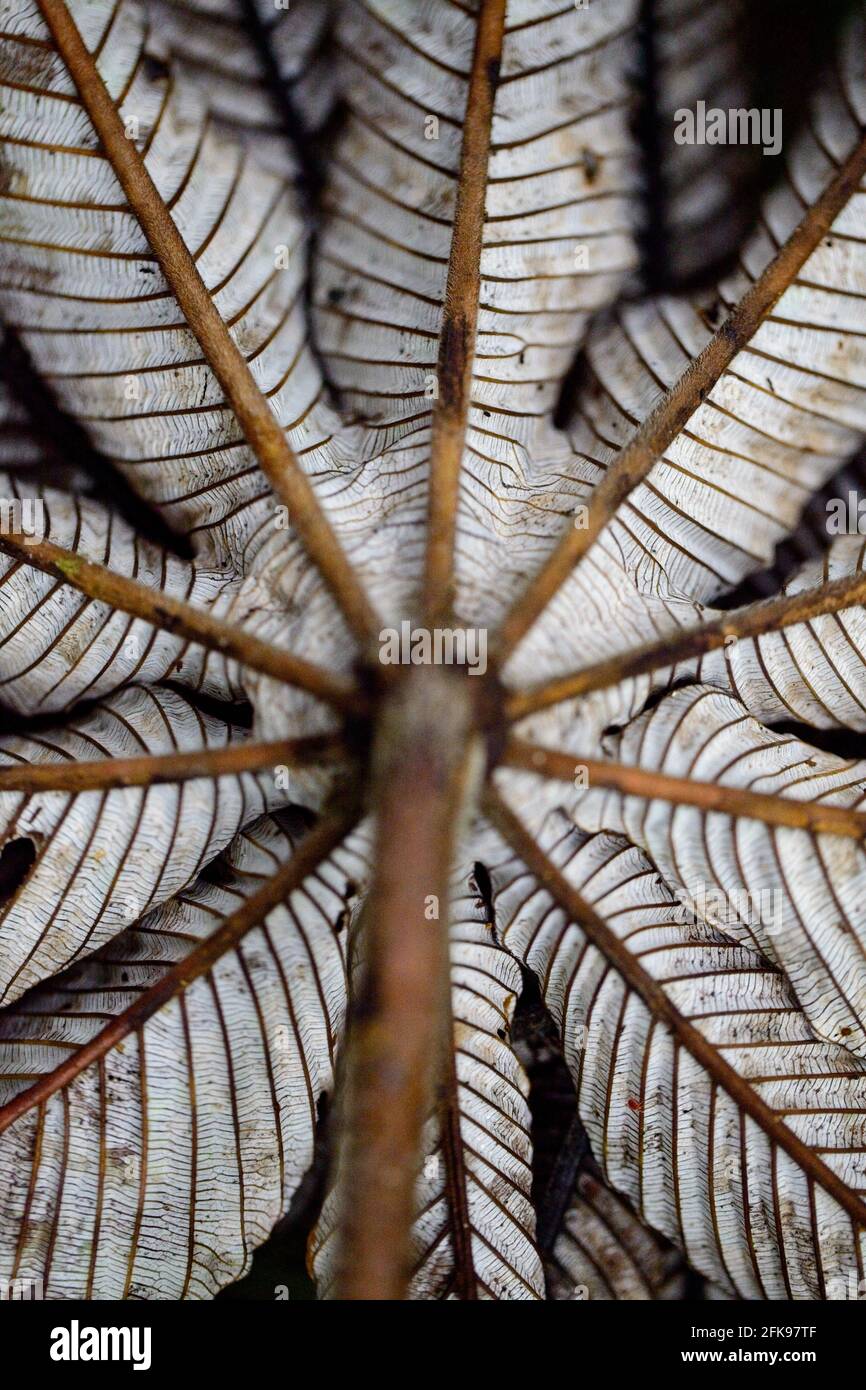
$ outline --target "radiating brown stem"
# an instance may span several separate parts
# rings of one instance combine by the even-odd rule
[[[425,591],[425,610],[429,623],[449,615],[452,603],[454,552],[460,471],[470,403],[480,287],[480,269],[493,109],[504,35],[505,0],[481,0],[473,61],[468,88],[460,167],[437,366],[438,396],[433,407],[431,447]]]
[[[513,721],[566,700],[609,687],[623,681],[705,655],[734,641],[756,637],[862,604],[866,601],[866,573],[860,573],[818,587],[756,603],[702,626],[691,628],[525,690],[513,693],[505,701],[506,717]]]
[[[865,135],[756,281],[748,289],[722,325],[666,394],[618,455],[592,493],[585,528],[570,527],[505,619],[497,645],[501,666],[597,538],[629,493],[641,482],[718,381],[735,356],[748,343],[858,187],[866,171],[866,139]]]
[[[667,1026],[675,1038],[759,1128],[859,1224],[866,1225],[866,1206],[858,1194],[788,1127],[782,1117],[776,1114],[744,1077],[735,1070],[716,1047],[677,1009],[661,985],[649,975],[627,946],[555,866],[497,792],[491,787],[485,802],[485,812],[520,859],[622,978],[626,985],[644,1001],[654,1018]]]
[[[366,643],[379,628],[378,620],[321,507],[313,489],[260,387],[233,339],[133,141],[127,137],[122,120],[63,0],[37,0],[39,8],[65,63],[129,203],[159,261],[179,305],[227,399],[247,441],[269,481],[287,505],[292,526],[327,583],[355,634]]]
[[[438,1110],[441,1136],[441,1154],[444,1167],[445,1191],[453,1264],[451,1287],[459,1301],[478,1301],[478,1282],[473,1253],[467,1177],[467,1157],[461,1124],[460,1089],[455,1042],[452,1036],[447,1036],[443,1043],[444,1058]],[[453,1021],[449,1002],[447,1031],[453,1035]]]
[[[239,945],[246,934],[262,922],[269,912],[286,899],[346,837],[357,819],[358,811],[354,798],[350,798],[346,806],[329,815],[304,837],[292,857],[283,865],[207,939],[194,948],[184,959],[169,967],[159,981],[141,994],[131,1005],[109,1023],[90,1041],[69,1056],[64,1062],[0,1108],[0,1135],[21,1115],[44,1102],[141,1026],[159,1010],[189,987],[195,980],[208,973],[222,956]]]
[[[695,807],[704,812],[755,819],[769,825],[861,839],[866,835],[866,812],[773,794],[758,793],[726,785],[670,776],[615,762],[601,761],[510,739],[502,757],[503,764],[533,772],[548,778],[573,782],[577,770],[581,768],[585,781],[580,785],[609,789],[648,799],[659,799],[678,805]]]
[[[33,566],[76,588],[90,597],[143,620],[162,630],[220,652],[262,673],[303,689],[344,712],[361,713],[366,706],[360,694],[347,682],[305,660],[264,642],[239,627],[213,617],[210,613],[121,575],[47,540],[37,540],[15,534],[0,534],[0,549],[19,561]]]
[[[279,766],[298,767],[331,763],[348,756],[345,746],[335,734],[259,743],[248,741],[217,748],[120,759],[110,758],[89,761],[32,765],[28,763],[0,767],[0,792],[79,792],[182,782],[198,778],[240,774]]]
[[[465,679],[438,668],[413,669],[386,701],[373,758],[373,805],[377,820],[376,866],[362,929],[364,956],[361,984],[350,1027],[343,1101],[343,1141],[337,1179],[343,1205],[337,1295],[346,1299],[400,1299],[405,1293],[411,1266],[410,1243],[422,1127],[433,1109],[435,1081],[450,1017],[448,926],[452,849],[476,760],[471,739],[471,692]]]

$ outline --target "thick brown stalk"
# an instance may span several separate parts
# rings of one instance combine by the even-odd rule
[[[503,764],[533,772],[548,778],[573,782],[579,768],[584,779],[580,785],[616,790],[626,795],[662,800],[678,805],[695,807],[706,813],[715,813],[758,820],[768,825],[839,835],[856,839],[866,837],[866,812],[843,807],[804,801],[781,795],[758,793],[726,785],[690,780],[615,762],[600,761],[511,739],[506,746],[502,759]]]
[[[359,693],[347,682],[305,660],[264,642],[239,627],[213,617],[208,612],[123,576],[47,540],[37,540],[16,534],[1,534],[0,549],[19,561],[33,566],[78,589],[89,597],[141,619],[160,629],[224,654],[262,673],[303,689],[346,713],[361,713],[366,706]]]
[[[37,0],[38,6],[72,78],[129,203],[161,265],[167,281],[265,475],[288,507],[292,526],[329,587],[354,633],[365,643],[378,632],[379,622],[317,499],[313,489],[270,406],[224,322],[134,142],[127,137],[122,120],[63,0]]]
[[[342,1209],[337,1295],[345,1299],[386,1300],[403,1298],[411,1270],[410,1242],[422,1127],[434,1108],[434,1091],[450,1021],[448,925],[452,850],[479,752],[471,740],[471,694],[467,680],[432,666],[411,671],[386,701],[373,758],[372,804],[377,818],[376,867],[362,927],[363,953],[362,980],[350,1027],[343,1101],[343,1141],[337,1177]]]
[[[506,718],[513,721],[566,700],[615,685],[619,682],[700,657],[735,641],[756,637],[863,604],[866,599],[866,573],[860,573],[799,592],[760,602],[730,613],[704,626],[691,628],[525,690],[513,693],[505,701]]]
[[[240,774],[278,766],[299,767],[329,763],[348,756],[345,747],[335,734],[260,743],[248,741],[217,748],[120,759],[110,758],[89,761],[32,765],[28,763],[0,767],[0,792],[77,792],[182,782],[198,778]]]
[[[679,1012],[660,984],[652,978],[619,937],[566,879],[492,787],[485,801],[485,812],[523,863],[623,979],[624,983],[642,999],[654,1018],[666,1025],[676,1039],[759,1128],[850,1215],[858,1225],[866,1225],[866,1203],[787,1126],[784,1119],[770,1108],[748,1081],[738,1073],[705,1036]]]
[[[512,609],[504,623],[496,646],[501,666],[599,536],[630,492],[641,482],[707,396],[737,354],[746,346],[850,199],[866,172],[866,139],[865,135],[756,281],[749,288],[706,346],[664,396],[613,462],[591,496],[585,528],[570,527]]]
[[[480,270],[493,110],[504,35],[505,0],[481,0],[473,60],[468,89],[458,185],[437,366],[438,396],[433,406],[425,590],[425,611],[428,622],[436,622],[450,614],[453,598],[454,554],[460,471],[470,404],[480,288]]]
[[[157,983],[146,990],[126,1009],[109,1023],[90,1041],[72,1054],[58,1067],[46,1074],[0,1109],[0,1135],[21,1116],[63,1088],[125,1038],[143,1026],[157,1011],[186,990],[193,981],[208,973],[222,956],[239,945],[246,934],[262,922],[269,912],[285,900],[345,838],[357,819],[357,807],[353,798],[344,808],[329,815],[303,838],[293,856],[206,940],[200,943],[182,960],[171,966]]]

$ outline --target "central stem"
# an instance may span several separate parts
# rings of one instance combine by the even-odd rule
[[[343,1102],[345,1133],[338,1180],[343,1211],[338,1295],[346,1299],[398,1299],[404,1297],[411,1270],[411,1238],[422,1129],[431,1112],[445,1045],[450,1045],[449,885],[455,841],[482,769],[480,742],[474,734],[471,683],[452,671],[413,667],[386,698],[374,748],[372,770],[373,806],[377,822],[376,870],[360,930],[360,983],[350,1030]]]

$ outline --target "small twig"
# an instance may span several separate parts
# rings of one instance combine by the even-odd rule
[[[120,759],[111,758],[79,762],[0,766],[0,792],[79,792],[182,782],[198,778],[240,774],[282,765],[298,767],[331,763],[349,756],[345,746],[336,734],[260,743],[247,741],[218,748]]]
[[[570,527],[512,609],[501,630],[497,645],[498,662],[502,665],[596,540],[631,491],[642,481],[719,380],[736,355],[746,346],[859,186],[866,170],[866,136],[863,137],[786,241],[699,354],[665,395],[612,463],[590,497],[585,528]]]
[[[437,366],[438,396],[433,407],[431,446],[425,592],[425,613],[431,623],[449,614],[453,600],[454,556],[460,473],[470,403],[481,277],[480,269],[493,109],[504,35],[505,0],[482,0],[477,21],[475,49],[468,88],[460,167]]]
[[[866,1226],[866,1205],[854,1189],[795,1134],[782,1117],[769,1106],[746,1078],[738,1073],[709,1039],[688,1019],[681,1014],[663,988],[608,925],[557,868],[492,786],[485,799],[484,811],[526,867],[622,978],[624,984],[642,1000],[652,1015],[694,1059],[748,1117],[816,1183],[860,1226]]]
[[[829,582],[818,587],[756,603],[702,626],[694,627],[528,689],[511,694],[505,701],[506,717],[513,721],[566,700],[615,685],[623,681],[699,657],[738,640],[754,638],[863,604],[866,600],[866,572]]]
[[[168,968],[160,980],[144,992],[130,1005],[66,1060],[0,1108],[0,1134],[25,1113],[44,1102],[141,1026],[160,1009],[188,988],[193,981],[208,973],[223,955],[237,947],[247,933],[258,925],[305,880],[350,832],[357,818],[357,803],[351,798],[349,804],[325,818],[303,838],[294,854],[234,913],[230,915],[212,935],[197,946],[182,960]]]
[[[233,339],[134,142],[127,137],[122,120],[64,0],[37,0],[39,8],[99,137],[123,191],[148,240],[183,313],[221,387],[247,441],[269,481],[287,505],[292,526],[328,586],[357,638],[366,643],[380,627],[376,615],[269,403]]]
[[[177,635],[233,658],[255,670],[302,689],[345,712],[358,714],[365,710],[365,701],[352,685],[307,661],[277,648],[234,625],[215,618],[208,612],[126,577],[47,540],[38,540],[19,534],[1,534],[0,549],[18,561],[37,568],[78,589],[89,597],[144,620],[160,630]]]
[[[584,773],[587,786],[616,790],[623,794],[666,801],[678,806],[692,806],[704,812],[755,819],[772,826],[807,830],[812,833],[825,833],[860,839],[866,836],[866,812],[774,794],[754,792],[722,784],[689,780],[614,762],[601,761],[512,739],[507,745],[502,760],[503,764],[557,780],[573,782],[578,767]]]

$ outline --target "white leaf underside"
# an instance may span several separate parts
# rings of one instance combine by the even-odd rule
[[[726,934],[759,950],[769,960],[781,966],[816,1034],[866,1056],[866,909],[863,898],[866,864],[862,843],[846,837],[764,825],[749,819],[591,790],[577,800],[573,815],[582,829],[619,831],[646,851],[672,888],[680,889],[701,915],[718,917]],[[761,792],[783,792],[797,799],[858,808],[866,797],[866,764],[832,756],[791,737],[762,728],[730,695],[697,685],[671,694],[652,711],[633,722],[618,740],[620,760],[669,774]]]
[[[7,88],[0,134],[6,188],[0,224],[4,258],[0,306],[64,408],[85,424],[96,445],[122,468],[132,485],[200,548],[238,564],[264,519],[273,521],[273,499],[132,213],[64,69],[54,57],[42,22],[30,5],[6,5],[4,23],[5,72],[26,72],[27,88]],[[208,124],[205,94],[195,83],[172,71],[137,6],[101,4],[72,7],[87,44],[98,49],[98,67],[111,94],[123,93],[120,115],[137,136],[149,170],[236,340],[293,444],[310,468],[321,467],[318,454],[337,424],[321,402],[321,383],[307,344],[302,293],[306,267],[303,227],[292,192],[277,175],[250,159],[246,147]],[[286,269],[275,265],[281,247]]]
[[[547,416],[582,323],[613,295],[634,261],[628,208],[636,196],[636,163],[626,130],[629,89],[623,75],[632,58],[634,6],[598,8],[598,17],[568,28],[559,12],[509,15],[501,92],[494,123],[490,194],[510,208],[517,199],[522,215],[503,241],[494,218],[488,225],[490,248],[481,264],[501,298],[482,309],[473,409],[465,459],[463,497],[472,514],[468,527],[458,522],[458,605],[465,620],[489,623],[499,617],[599,470],[582,466],[564,437],[552,431]],[[273,500],[249,459],[240,471],[226,467],[246,446],[225,445],[226,419],[204,408],[216,389],[205,366],[181,368],[180,378],[165,369],[197,355],[183,329],[160,331],[157,325],[177,321],[173,301],[149,275],[141,291],[141,264],[97,256],[98,274],[126,275],[128,289],[113,300],[132,298],[138,335],[150,322],[142,363],[141,340],[120,332],[97,335],[100,326],[122,329],[130,317],[130,306],[97,306],[85,300],[70,331],[70,280],[80,295],[81,258],[62,250],[29,249],[14,243],[9,251],[21,291],[10,288],[6,312],[19,329],[37,365],[59,393],[65,407],[83,419],[101,447],[120,462],[134,485],[204,547],[203,527],[217,552],[248,572],[259,549],[248,583],[266,596],[263,607],[289,613],[284,636],[296,650],[343,665],[351,655],[329,599],[273,526]],[[424,474],[429,437],[429,402],[410,406],[408,439],[395,468],[393,451],[365,447],[353,427],[339,435],[337,421],[330,414],[319,439],[331,437],[330,464],[322,453],[309,454],[309,404],[322,393],[314,361],[305,348],[301,305],[261,353],[253,342],[264,300],[261,295],[232,331],[260,382],[270,391],[265,364],[274,354],[296,366],[271,402],[281,419],[301,422],[289,434],[305,463],[312,467],[347,548],[386,614],[402,613],[417,584],[426,486]],[[429,276],[424,291],[433,345],[441,314],[447,258],[447,231],[440,205],[454,202],[460,127],[442,125],[452,138],[426,142],[416,121],[384,167],[375,152],[383,141],[367,119],[350,123],[343,140],[355,143],[344,155],[338,146],[333,162],[340,181],[340,221],[332,236],[342,238],[346,266],[352,267],[351,304],[358,302],[365,361],[370,362],[372,329],[360,300],[384,293],[350,231],[373,196],[396,217],[391,198],[413,177],[413,207],[436,210],[444,252],[434,263],[429,260],[430,215],[407,227],[404,216],[387,244],[393,259]],[[225,226],[236,207],[271,206],[261,189],[231,186],[240,148],[210,132],[190,171],[188,164],[203,109],[201,98],[186,98],[195,108],[180,142],[171,125],[152,140],[145,159],[191,248],[206,245],[198,263],[207,284],[220,283],[227,267],[216,258],[236,253],[240,233]],[[303,276],[301,257],[290,258],[290,270],[273,276],[273,239],[258,231],[254,251],[245,246],[240,274],[247,289],[265,283],[271,298],[291,280],[295,293]],[[329,348],[326,321],[343,284],[331,284],[330,223],[326,219],[316,264],[317,297],[329,306],[319,314],[319,343],[325,360],[345,398],[347,390]],[[619,271],[613,280],[606,270],[566,274],[563,236],[550,238],[549,221],[567,233],[569,249],[582,231],[581,218],[589,218],[594,260],[611,256]],[[348,97],[364,113],[399,85],[399,67],[390,70],[386,86],[369,65],[354,75]],[[69,174],[76,183],[87,177],[88,202],[116,204],[117,187],[103,162],[89,158],[85,170]],[[616,580],[622,612],[608,629],[625,635],[637,621],[663,621],[641,613],[645,601],[632,594],[633,579],[628,574]],[[111,213],[104,219],[112,250],[126,255],[145,246],[127,214]],[[159,110],[167,81],[147,82],[140,72],[122,110]],[[382,40],[395,63],[404,62],[413,83],[417,53],[386,22],[383,9]],[[82,243],[75,210],[52,207],[47,213],[61,220],[53,245],[70,248]],[[115,61],[125,72],[132,60],[125,50],[142,41],[136,31],[118,58],[107,39],[97,58],[110,86],[122,85],[109,65]],[[301,231],[289,194],[279,204],[280,243],[293,245]],[[298,701],[267,689],[264,718],[298,717]],[[208,165],[212,199],[198,198],[198,166],[212,145],[214,166],[226,172],[221,185]],[[561,651],[560,633],[546,639],[540,627],[524,665],[536,672],[550,640]],[[560,95],[541,109],[529,99],[542,69]],[[243,295],[232,280],[216,296],[217,305],[231,320]],[[589,109],[573,85],[585,65],[591,69],[595,97]],[[473,25],[458,13],[464,72],[470,66]],[[448,167],[438,174],[424,163],[433,147],[441,160],[443,143],[449,143]],[[141,401],[118,401],[129,372],[134,372]],[[342,188],[355,157],[363,162],[364,181]],[[132,437],[149,440],[151,466],[137,448],[133,466]],[[223,210],[216,189],[232,190],[222,223],[212,221]],[[243,163],[244,180],[265,180],[248,158]],[[403,374],[419,358],[405,348],[397,357],[410,363],[392,370]],[[66,101],[56,120],[77,120],[75,104]],[[51,157],[51,197],[58,201],[57,158]],[[598,142],[612,139],[629,157],[614,157]],[[405,310],[409,328],[420,309],[417,294]],[[402,106],[418,115],[420,98],[414,90]],[[111,410],[93,419],[93,394]],[[513,323],[516,285],[526,303]],[[460,79],[452,101],[465,101],[466,79]],[[463,532],[470,543],[464,557],[473,570],[463,578]],[[547,71],[553,44],[566,53]],[[109,41],[123,17],[130,29],[134,20],[123,11],[110,30]],[[189,87],[178,80],[171,83],[172,100]],[[183,398],[196,400],[196,414],[182,411]],[[44,126],[20,95],[33,126]],[[576,199],[570,176],[583,169]],[[172,382],[169,399],[156,396],[166,381]],[[487,357],[502,378],[495,390]],[[575,307],[562,311],[563,295],[573,295]],[[12,161],[21,160],[20,146],[7,146]],[[560,348],[549,348],[553,323]],[[169,482],[175,457],[178,485]],[[384,244],[377,233],[370,255]],[[97,352],[87,377],[79,375]],[[45,294],[46,273],[50,273],[52,290]],[[435,30],[426,31],[428,43],[435,43]],[[503,319],[511,337],[502,338]]]
[[[321,1102],[332,1090],[336,1049],[345,1011],[345,921],[367,876],[368,838],[359,830],[211,971],[52,1097],[13,1123],[0,1140],[3,1220],[0,1224],[0,1269],[4,1277],[42,1279],[45,1298],[148,1299],[207,1298],[246,1271],[254,1249],[270,1234],[310,1164]],[[0,1013],[0,1103],[8,1100],[88,1040],[220,926],[223,919],[291,854],[299,832],[266,816],[237,838],[217,882],[203,879],[91,957]]]
[[[582,471],[563,436],[551,429],[549,418],[559,387],[590,314],[611,301],[636,261],[633,232],[638,183],[636,152],[627,127],[630,92],[625,74],[633,58],[637,6],[629,2],[595,6],[579,18],[547,1],[509,5],[493,123],[470,417],[464,456],[457,544],[457,609],[467,622],[492,621],[536,562],[544,542],[584,491],[593,474]],[[324,360],[348,408],[361,412],[369,426],[363,448],[367,496],[374,496],[405,566],[420,570],[432,403],[428,385],[435,370],[460,155],[461,128],[474,40],[474,22],[460,7],[438,6],[434,24],[422,3],[347,4],[339,35],[347,69],[348,124],[335,149],[315,273],[316,327]],[[575,268],[575,245],[589,248],[589,267]],[[424,138],[427,114],[439,120],[437,139]]]
[[[81,702],[103,697],[131,683],[148,685],[170,679],[228,702],[242,698],[243,687],[224,659],[96,600],[19,560],[0,554],[0,696],[7,707],[26,715],[65,710]],[[141,538],[126,522],[97,502],[0,474],[0,492],[11,501],[23,499],[25,507],[39,499],[43,508],[36,538],[45,538],[130,579],[201,608],[226,611],[232,588],[222,573],[194,565]]]
[[[387,0],[342,4],[338,36],[349,119],[328,158],[327,212],[313,268],[317,342],[344,414],[330,401],[305,324],[306,232],[275,137],[271,99],[246,102],[229,69],[206,91],[193,74],[214,59],[214,27],[239,22],[226,0],[203,21],[190,4],[159,4],[154,38],[137,3],[70,5],[124,118],[138,117],[145,161],[222,312],[383,615],[404,617],[417,593],[423,545],[431,405],[423,390],[436,360],[474,26],[472,7]],[[496,104],[481,268],[480,317],[457,530],[457,610],[466,621],[489,626],[499,619],[623,443],[787,235],[859,137],[866,99],[856,60],[863,47],[859,17],[736,273],[710,302],[668,298],[627,308],[589,335],[592,381],[565,436],[549,419],[562,377],[592,316],[612,303],[636,265],[635,234],[641,222],[639,162],[629,123],[638,6],[630,0],[595,1],[577,23],[556,0],[511,0]],[[344,669],[353,653],[330,600],[291,535],[273,528],[275,502],[183,320],[30,0],[2,5],[0,148],[0,307],[56,395],[147,502],[194,542],[192,565],[144,544],[97,503],[49,498],[53,537],[232,617],[310,657]],[[811,494],[854,449],[863,431],[861,190],[798,277],[508,665],[509,681],[528,683],[694,623],[702,605],[770,558]],[[683,1246],[693,1264],[743,1296],[824,1297],[834,1272],[860,1255],[838,1210],[742,1121],[750,1146],[747,1193],[733,1164],[735,1119],[705,1077],[677,1072],[715,1117],[712,1135],[690,1134],[715,1191],[682,1193],[663,1153],[644,1180],[627,1141],[608,1155],[603,1125],[629,1135],[637,1121],[627,1106],[617,1127],[582,1097],[596,1155],[645,1220]],[[858,848],[834,840],[826,867],[813,846],[794,887],[810,911],[792,910],[781,942],[758,937],[759,954],[710,932],[687,945],[717,966],[724,950],[737,951],[735,979],[720,969],[733,1019],[745,1014],[825,1108],[789,1118],[817,1148],[832,1125],[846,1131],[831,1158],[858,1187],[857,1117],[834,1115],[825,1092],[860,1085],[861,1009]],[[185,703],[181,695],[120,689],[175,678],[222,696],[252,698],[258,734],[280,737],[322,725],[306,699],[85,601],[38,575],[25,584],[3,558],[0,587],[0,674],[17,708],[65,709],[80,698]],[[463,1083],[460,1128],[479,1181],[470,1183],[478,1283],[499,1297],[538,1295],[542,1287],[532,1241],[524,1078],[503,1039],[474,1067],[483,1101]],[[785,634],[801,675],[792,677],[777,638],[763,638],[691,673],[743,698],[742,715],[860,727],[859,617],[851,613]],[[230,783],[229,806],[202,805],[167,863],[157,863],[179,802],[175,789],[110,793],[131,803],[159,801],[152,862],[125,868],[150,907],[178,893],[251,817],[273,805],[256,779],[192,785],[206,801]],[[207,1295],[236,1274],[285,1205],[289,1184],[271,1183],[243,1237],[235,1213],[222,1229],[216,1196],[208,1217],[221,1247],[211,1262],[199,1241],[190,1260],[181,1201],[162,1212],[175,1260],[163,1281],[151,1253],[138,1296]],[[9,972],[31,983],[127,926],[102,870],[64,896],[76,909],[71,938],[61,915],[25,967],[16,931]],[[517,966],[473,916],[466,934],[456,1017],[477,1042],[516,986]],[[532,736],[584,747],[608,724],[633,719],[655,682],[649,679],[534,719]],[[443,1296],[453,1280],[434,1177],[422,1195],[417,1296]],[[471,1157],[472,1136],[506,1077],[522,1098],[479,1161]],[[834,926],[811,906],[841,895],[852,935],[830,949],[835,974],[802,987]],[[60,1289],[103,1278],[99,1261],[85,1274],[77,1235],[68,1247],[47,1237]],[[535,825],[550,805],[571,804],[558,788],[533,789],[519,807]],[[594,1001],[602,1045],[620,1002],[611,987]],[[754,724],[754,745],[782,786],[774,736]],[[757,858],[730,870],[729,888],[767,881]],[[838,544],[829,562],[835,575],[860,567],[852,545]],[[615,826],[642,845],[644,806]],[[65,1197],[46,1193],[46,1223],[61,1229]],[[309,6],[303,6],[293,54],[310,51]],[[833,788],[845,778],[835,761],[810,749]],[[654,1030],[650,1045],[662,1078],[671,1058]],[[128,659],[121,634],[141,636],[145,657]],[[299,778],[303,799],[318,805],[323,784]],[[574,270],[574,242],[590,247],[589,269]],[[274,1136],[262,1138],[262,1164],[274,1173]],[[424,139],[424,114],[439,115],[439,140]],[[104,1286],[132,1278],[123,1254]],[[765,991],[784,1000],[784,1019],[765,1011]],[[785,965],[807,1017],[768,958]],[[659,1090],[658,1151],[670,1118]],[[299,90],[299,114],[315,127],[319,117]],[[681,880],[666,866],[665,909]],[[704,1160],[703,1141],[719,1150],[719,1174]],[[657,805],[649,820],[662,838],[667,808]],[[773,1212],[779,1190],[791,1201],[780,1224]],[[276,248],[288,247],[288,270],[275,271]],[[67,805],[69,797],[33,797],[28,804]],[[775,1100],[796,1082],[766,1083]],[[635,1005],[635,1037],[651,1026]],[[310,1160],[309,1128],[295,1179]],[[19,649],[25,619],[32,667]],[[528,779],[507,775],[512,797]],[[178,1029],[179,1004],[162,1021]]]
[[[99,946],[154,907],[185,888],[247,823],[288,799],[270,775],[246,772],[190,782],[75,793],[0,793],[0,843],[28,839],[36,855],[31,870],[17,891],[0,905],[0,1000],[9,1004],[25,990]],[[0,761],[5,767],[131,757],[226,745],[250,737],[244,732],[200,712],[178,691],[130,687],[55,730],[0,737]]]
[[[631,495],[619,519],[632,568],[639,577],[645,554],[661,564],[672,587],[704,601],[772,558],[772,548],[794,526],[807,499],[856,447],[866,423],[862,347],[866,247],[861,232],[866,195],[858,189],[750,342],[736,357],[647,480]],[[592,378],[570,431],[574,447],[603,466],[709,339],[710,333],[782,244],[832,173],[859,141],[866,112],[866,84],[861,71],[862,17],[858,12],[840,52],[837,68],[813,102],[806,129],[792,147],[780,184],[764,201],[759,230],[743,247],[736,273],[720,285],[717,294],[679,300],[668,298],[622,310],[615,321],[593,334],[587,349]]]
[[[639,1222],[623,1200],[585,1167],[578,1174],[574,1193],[564,1216],[561,1230],[547,1264],[547,1280],[550,1297],[555,1301],[618,1301],[677,1300],[683,1298],[685,1281],[683,1268],[678,1254]]]
[[[147,0],[159,36],[194,79],[206,89],[214,122],[231,136],[244,135],[257,162],[284,177],[298,174],[298,161],[286,136],[283,115],[275,94],[270,89],[261,58],[247,24],[243,0]],[[333,68],[320,50],[334,9],[331,0],[296,0],[280,10],[266,0],[256,0],[256,9],[271,46],[285,94],[304,133],[317,132],[330,115],[336,95]]]
[[[454,1223],[460,1203],[450,1194],[460,1186],[467,1217],[468,1265],[465,1276],[480,1300],[541,1299],[544,1295],[544,1275],[535,1240],[535,1214],[529,1197],[532,1176],[528,1080],[510,1044],[510,1028],[522,983],[518,962],[498,945],[479,898],[466,892],[468,869],[453,884],[450,933],[451,985],[455,1072],[441,1104],[456,1109],[459,1142],[451,1143],[444,1131],[441,1109],[428,1120],[422,1144],[422,1160],[416,1186],[417,1214],[412,1234],[412,1273],[408,1296],[416,1301],[459,1297]],[[334,1295],[340,1256],[339,1222],[342,1202],[352,1200],[351,1174],[338,1172],[310,1241],[310,1263],[321,1297]]]
[[[493,872],[498,929],[504,944],[539,976],[547,1004],[561,1028],[566,1059],[577,1086],[580,1115],[604,1174],[647,1224],[679,1245],[690,1264],[741,1298],[798,1299],[844,1297],[848,1271],[862,1268],[862,1238],[848,1214],[715,1083],[586,940],[583,933],[514,858],[505,854]],[[699,923],[686,926],[678,919],[677,901],[647,857],[619,836],[580,836],[561,814],[548,823],[542,841],[551,857],[677,1005],[802,1140],[856,1192],[866,1189],[866,1156],[862,1113],[866,1095],[865,1065],[841,1047],[817,1041],[784,978],[756,952]]]
[[[762,723],[792,721],[820,728],[866,729],[866,613],[861,605],[792,626],[787,630],[737,642],[696,663],[696,679],[729,688]],[[853,535],[834,538],[823,556],[806,562],[784,586],[785,593],[794,593],[861,573],[864,563],[864,537]]]
[[[749,344],[736,357],[647,478],[623,504],[603,539],[608,569],[624,568],[630,585],[651,605],[644,621],[644,641],[694,623],[688,603],[705,604],[772,559],[775,546],[793,530],[810,495],[832,476],[860,443],[866,419],[861,370],[866,244],[860,234],[865,194],[860,187]],[[741,252],[738,271],[715,291],[678,299],[668,296],[625,307],[590,332],[586,353],[588,381],[568,430],[572,444],[584,462],[605,470],[639,424],[701,349],[732,306],[768,262],[861,135],[866,108],[866,85],[860,71],[863,14],[857,9],[835,67],[813,101],[807,127],[791,147],[779,187],[764,200],[759,228]],[[622,632],[617,609],[605,595],[597,602],[598,559],[593,573],[591,556],[565,584],[508,666],[508,678],[533,682],[597,659],[606,639],[608,656],[636,644]],[[595,623],[588,652],[584,625],[573,622],[575,612],[603,613],[605,620]]]
[[[757,601],[777,594],[807,562],[824,556],[829,545],[842,534],[863,534],[866,523],[856,511],[864,490],[864,456],[861,448],[837,473],[833,474],[825,485],[810,497],[796,528],[777,547],[771,563],[762,569],[751,572],[733,594],[744,602]],[[837,523],[839,503],[848,506],[853,493],[852,525],[845,516],[844,522]]]
[[[626,724],[643,709],[649,697],[660,695],[675,682],[687,680],[716,686],[738,698],[755,718],[768,725],[791,722],[819,729],[845,729],[861,732],[866,728],[866,623],[863,606],[852,606],[834,614],[827,614],[752,638],[727,639],[724,647],[701,657],[622,682],[614,689],[595,693],[575,709],[574,701],[558,712],[559,742],[567,740],[586,749],[606,726]],[[818,551],[818,537],[806,530],[802,548],[813,551],[778,588],[781,593],[796,594],[862,573],[864,562],[864,537],[857,535],[823,536],[825,549]],[[672,602],[658,602],[645,610],[669,626],[672,617],[678,627],[736,617],[739,609],[724,610]],[[830,486],[847,500],[849,489],[861,487],[859,471],[852,468]],[[554,733],[547,717],[537,718],[521,727],[546,739]],[[652,640],[659,635],[658,622],[644,635]],[[600,605],[606,595],[599,585]]]

